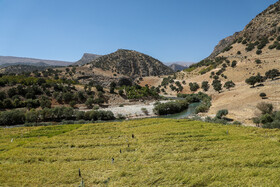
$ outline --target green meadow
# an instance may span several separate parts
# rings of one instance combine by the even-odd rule
[[[280,186],[280,131],[240,126],[214,124],[188,120],[162,119],[144,119],[131,121],[74,125],[45,126],[37,127],[21,127],[5,129],[0,128],[0,186],[78,186],[81,182],[79,175],[80,170],[85,186]]]

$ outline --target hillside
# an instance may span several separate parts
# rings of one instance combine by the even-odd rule
[[[76,66],[81,66],[86,64],[102,56],[103,55],[99,55],[88,53],[84,53],[84,54],[81,59],[71,65]]]
[[[22,57],[4,56],[0,56],[0,65],[4,64],[8,64],[13,63],[11,64],[19,63],[25,65],[30,65],[32,62],[32,64],[37,63],[38,66],[38,63],[42,63],[47,64],[53,66],[67,66],[71,64],[71,62],[62,61],[52,60],[47,60],[31,58]]]
[[[173,73],[173,70],[166,66],[161,62],[152,57],[136,51],[120,49],[113,53],[106,55],[103,56],[93,61],[88,64],[90,69],[98,68],[107,71],[112,71],[110,72],[128,76],[132,78],[138,77],[153,76],[157,76],[171,74]]]
[[[0,183],[4,186],[79,186],[82,176],[85,186],[189,186],[278,186],[280,176],[279,169],[279,145],[280,135],[279,131],[238,126],[231,126],[183,120],[159,119],[148,119],[131,121],[75,125],[68,125],[12,128],[8,129],[0,129],[0,145],[1,149],[0,156],[1,168]],[[80,168],[81,177],[78,176]]]

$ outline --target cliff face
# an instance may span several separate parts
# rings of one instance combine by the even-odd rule
[[[74,63],[73,64],[73,65],[77,65],[79,66],[84,65],[102,56],[103,55],[99,55],[88,53],[84,53],[84,54],[80,60]]]
[[[164,65],[163,63],[156,59],[142,53],[136,52],[138,51],[120,49],[113,53],[106,55],[103,56],[97,59],[96,59],[89,63],[91,68],[99,68],[103,70],[110,71],[112,71],[112,73],[116,73],[124,75],[131,77],[137,77],[154,76],[172,74],[174,71],[170,68]]]
[[[234,42],[234,40],[236,40],[237,35],[238,37],[239,32],[238,32],[233,35],[223,39],[216,45],[213,51],[209,57],[207,58],[213,58],[217,56],[219,54],[228,46]]]

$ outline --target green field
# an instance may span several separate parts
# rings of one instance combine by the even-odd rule
[[[221,125],[185,120],[163,119],[145,119],[132,121],[74,125],[69,125],[38,127],[28,127],[5,129],[0,129],[0,186],[78,186],[81,181],[78,173],[79,167],[86,186],[207,186],[280,186],[280,131],[238,126]],[[112,164],[112,156],[116,160]],[[133,133],[135,137],[131,138]]]

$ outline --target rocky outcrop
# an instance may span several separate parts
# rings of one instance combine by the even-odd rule
[[[88,53],[84,53],[84,54],[80,60],[72,64],[72,65],[76,66],[74,65],[81,66],[91,62],[92,61],[102,56],[103,55],[99,55]]]

